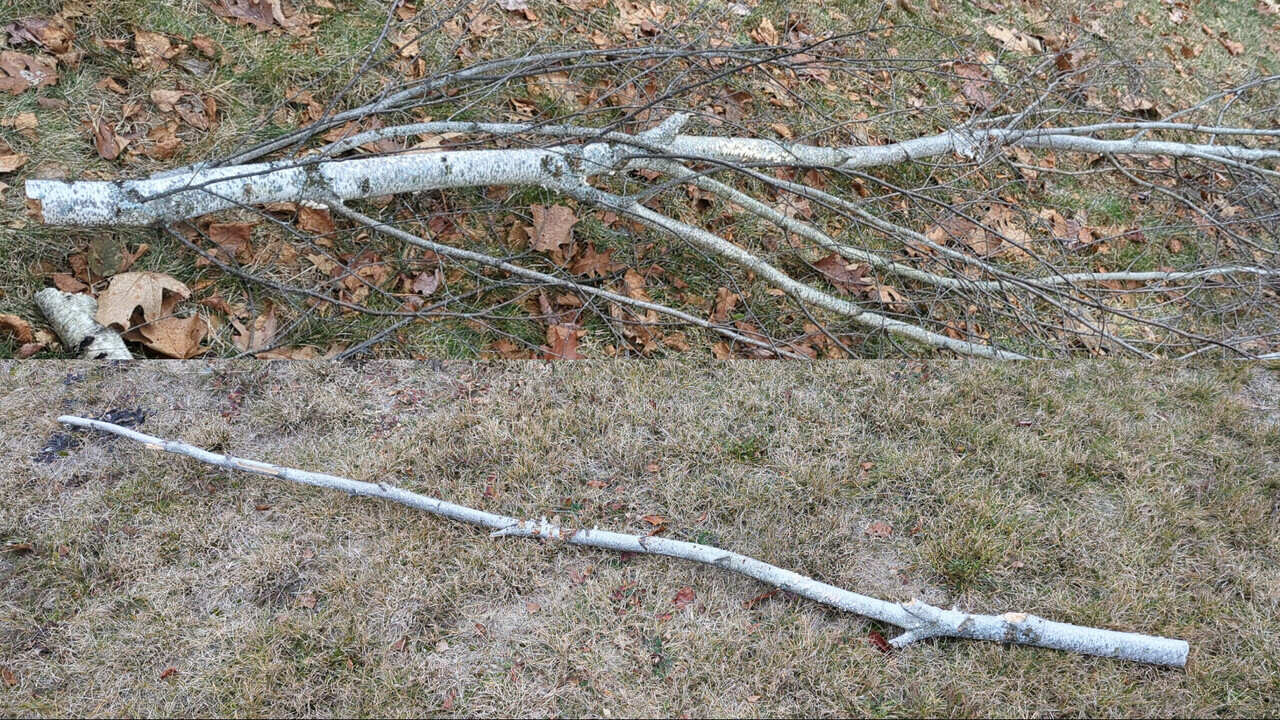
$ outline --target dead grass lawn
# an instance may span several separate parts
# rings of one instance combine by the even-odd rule
[[[571,365],[260,364],[91,366],[59,363],[0,366],[0,445],[9,461],[0,482],[0,606],[0,664],[16,684],[0,687],[0,715],[1004,715],[1276,715],[1280,693],[1280,446],[1275,375],[1244,365],[1197,369],[1119,364]],[[944,640],[884,657],[869,644],[868,632],[892,630],[785,595],[743,606],[765,588],[752,581],[681,562],[506,540],[405,508],[223,471],[95,436],[50,464],[32,462],[63,412],[92,415],[124,406],[147,409],[146,431],[273,462],[365,479],[387,479],[422,492],[515,515],[558,514],[568,522],[638,530],[649,513],[667,517],[671,535],[722,545],[863,592],[901,600],[914,596],[992,612],[1019,609],[1066,621],[1187,638],[1193,647],[1184,673],[1029,648]],[[863,531],[875,519],[893,524],[893,537],[873,540]],[[681,611],[672,599],[686,585],[697,598]]]

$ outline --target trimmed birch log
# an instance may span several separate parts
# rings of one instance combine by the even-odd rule
[[[58,336],[69,353],[78,353],[81,359],[102,360],[129,360],[133,357],[118,333],[97,323],[95,317],[97,310],[96,300],[91,295],[66,293],[55,288],[45,288],[34,295],[34,301]]]
[[[27,180],[26,197],[40,202],[43,221],[55,225],[148,225],[182,220],[240,205],[253,205],[284,201],[322,203],[408,192],[478,186],[526,185],[558,190],[583,182],[586,176],[614,170],[623,162],[648,154],[619,143],[596,142],[574,147],[543,149],[471,150],[417,153],[329,161],[313,156],[298,160],[228,166],[161,174],[144,180],[96,181]],[[800,167],[828,167],[848,170],[903,163],[955,152],[974,158],[988,148],[1017,145],[1032,148],[1103,154],[1156,155],[1199,158],[1234,166],[1265,160],[1280,160],[1280,150],[1160,141],[1095,139],[1052,130],[959,130],[878,146],[821,147],[766,139],[680,135],[670,131],[688,118],[678,112],[653,129],[633,136],[649,147],[660,146],[674,157],[723,163],[764,163]],[[1250,165],[1253,171],[1272,174],[1276,172]],[[590,134],[589,128],[561,135]],[[520,126],[508,125],[508,132],[520,132]],[[386,128],[386,135],[394,135],[397,128]]]
[[[411,492],[382,482],[365,482],[322,473],[310,472],[212,452],[179,441],[163,439],[106,422],[73,416],[60,416],[58,422],[76,427],[97,430],[134,440],[151,449],[183,455],[211,465],[396,502],[447,518],[493,530],[490,536],[535,538],[624,552],[662,555],[702,563],[739,573],[814,601],[903,628],[905,632],[889,642],[898,649],[927,638],[952,637],[1028,645],[1098,656],[1173,667],[1185,667],[1189,645],[1181,640],[1061,623],[1022,613],[1011,612],[1000,615],[982,615],[938,608],[916,600],[905,603],[895,603],[861,595],[734,552],[705,545],[653,536],[641,536],[595,529],[569,529],[545,520],[521,519],[490,513]]]

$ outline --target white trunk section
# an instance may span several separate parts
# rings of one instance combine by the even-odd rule
[[[237,206],[286,201],[320,203],[399,193],[474,186],[531,185],[557,190],[582,183],[587,176],[618,169],[625,161],[647,153],[622,144],[598,142],[555,149],[476,150],[414,153],[329,161],[313,156],[296,160],[184,171],[141,180],[93,181],[28,180],[26,184],[27,198],[41,202],[44,223],[57,225],[147,225],[177,221]],[[1008,145],[1102,154],[1159,155],[1201,158],[1234,165],[1265,160],[1280,160],[1280,150],[1130,139],[1106,140],[1042,130],[975,130],[953,131],[880,146],[823,147],[764,139],[668,134],[669,128],[684,121],[683,115],[674,115],[660,126],[634,137],[648,146],[660,146],[675,157],[724,163],[755,163],[857,169],[918,160],[952,152],[973,158],[985,149]],[[559,128],[559,135],[590,135],[590,129]],[[493,124],[512,134],[526,126]],[[461,128],[481,128],[484,124],[440,123]],[[380,135],[395,136],[398,128],[386,128]],[[1252,168],[1270,174],[1275,171]]]
[[[72,416],[61,416],[60,423],[107,432],[145,444],[149,448],[186,456],[212,465],[360,495],[393,501],[453,520],[488,528],[494,537],[511,536],[542,539],[625,552],[662,555],[702,563],[743,574],[803,597],[903,628],[905,632],[890,642],[897,648],[930,637],[953,637],[1030,645],[1111,658],[1176,667],[1184,667],[1190,646],[1181,640],[1072,625],[1021,613],[982,615],[938,608],[917,601],[894,603],[854,593],[739,554],[706,545],[653,536],[642,536],[595,529],[569,529],[543,520],[526,520],[490,513],[407,491],[382,482],[370,483],[322,473],[315,473],[214,453],[181,442],[155,437],[109,423]]]
[[[97,303],[93,297],[87,294],[69,294],[54,288],[45,288],[34,295],[34,301],[60,339],[67,352],[83,359],[102,360],[132,360],[132,355],[117,332],[102,326],[96,322]]]

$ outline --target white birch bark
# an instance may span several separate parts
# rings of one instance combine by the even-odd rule
[[[81,359],[104,360],[130,360],[132,356],[118,332],[96,323],[97,302],[91,295],[80,293],[66,293],[55,288],[45,288],[34,295],[34,301],[60,339],[68,353],[77,354]]]
[[[530,185],[559,190],[569,181],[612,169],[642,153],[618,143],[593,143],[573,148],[447,151],[337,160],[308,159],[200,169],[138,180],[96,181],[27,180],[26,197],[40,202],[45,223],[57,225],[145,225],[182,220],[231,207],[285,201],[317,203],[399,193],[474,186]],[[723,163],[758,163],[855,169],[913,161],[952,152],[974,157],[986,148],[1008,145],[1103,154],[1163,155],[1201,158],[1235,166],[1263,160],[1280,160],[1280,150],[1131,139],[1106,140],[1049,131],[1003,130],[954,131],[880,146],[823,147],[764,139],[666,134],[671,125],[666,124],[635,137],[646,146],[660,146],[674,157]],[[508,132],[520,132],[522,125],[492,124]],[[560,129],[560,135],[585,135],[592,131]],[[449,123],[459,128],[479,128],[485,124]],[[1249,169],[1270,174],[1275,172],[1248,164]],[[396,128],[387,128],[380,136],[394,136]],[[683,122],[683,115],[667,119]]]
[[[95,429],[140,442],[152,449],[183,455],[212,465],[396,502],[440,516],[492,530],[491,536],[536,538],[617,551],[668,556],[714,566],[751,577],[802,597],[903,628],[905,632],[890,642],[897,649],[927,638],[952,637],[1029,645],[1110,658],[1184,668],[1190,647],[1183,640],[1079,626],[1014,612],[993,616],[941,609],[916,600],[905,603],[895,603],[855,593],[737,553],[697,543],[594,529],[570,529],[542,520],[524,520],[483,511],[418,494],[381,482],[364,482],[322,473],[315,473],[212,452],[178,441],[159,438],[106,422],[72,416],[60,416],[58,422],[77,427]]]

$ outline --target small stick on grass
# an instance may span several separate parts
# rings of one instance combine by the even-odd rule
[[[490,513],[415,493],[381,482],[365,482],[322,473],[315,473],[211,452],[179,441],[162,439],[107,422],[73,416],[60,416],[57,421],[74,427],[93,429],[134,440],[154,449],[190,457],[208,464],[401,503],[439,516],[491,529],[491,536],[537,538],[624,552],[663,555],[707,564],[754,578],[765,583],[815,601],[903,628],[902,634],[888,642],[897,649],[927,638],[952,637],[1031,645],[1091,655],[1173,667],[1185,667],[1189,646],[1185,641],[1133,633],[1078,626],[1014,612],[996,616],[941,609],[916,600],[905,603],[890,602],[848,591],[734,552],[700,544],[652,536],[641,536],[595,529],[568,529],[545,520],[526,520]]]

